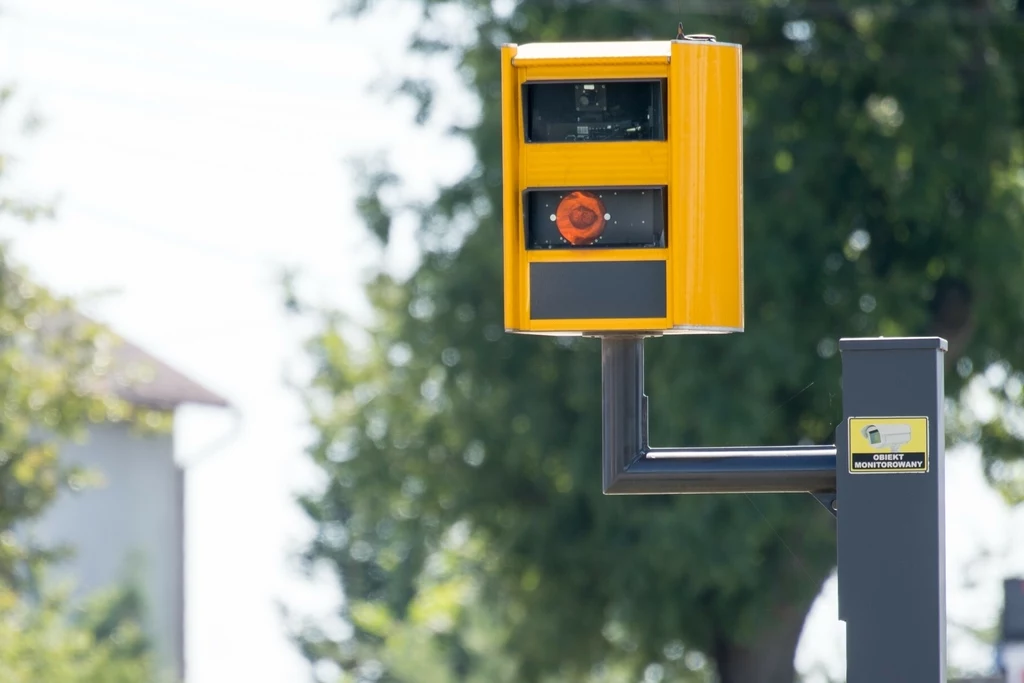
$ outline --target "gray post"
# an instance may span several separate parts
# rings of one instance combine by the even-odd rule
[[[945,640],[945,610],[943,358],[947,343],[939,338],[842,339],[841,343],[844,421],[837,431],[837,464],[839,617],[847,624],[847,683],[946,683]]]
[[[602,410],[603,450],[602,459],[603,491],[609,492],[624,471],[638,458],[642,457],[647,446],[646,415],[644,389],[644,350],[642,337],[602,337]]]

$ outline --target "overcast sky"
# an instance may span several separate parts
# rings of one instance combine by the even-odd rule
[[[313,614],[328,612],[338,603],[333,581],[310,585],[297,575],[289,555],[299,548],[309,529],[291,502],[292,491],[314,482],[301,450],[307,440],[299,404],[282,382],[286,372],[302,372],[301,332],[283,316],[275,277],[281,267],[296,266],[306,275],[306,292],[319,300],[360,312],[362,270],[384,257],[399,272],[416,263],[407,228],[399,231],[398,248],[384,256],[366,237],[353,214],[353,187],[343,159],[383,147],[396,151],[412,191],[422,194],[466,171],[471,160],[466,147],[410,127],[410,109],[366,94],[367,85],[417,65],[403,56],[402,45],[419,14],[397,0],[358,25],[329,19],[335,5],[328,0],[0,0],[0,81],[18,84],[15,112],[38,110],[47,125],[30,141],[14,136],[13,115],[0,123],[4,146],[19,152],[13,185],[30,196],[61,196],[57,221],[3,233],[15,236],[14,252],[44,283],[66,294],[106,293],[85,307],[122,334],[230,400],[240,410],[238,428],[225,416],[189,410],[178,425],[180,459],[189,463],[187,644],[191,683],[250,680],[270,683],[304,681],[309,669],[288,644],[276,602]],[[980,549],[1016,555],[990,562],[977,589],[950,593],[950,615],[982,625],[996,615],[1002,573],[1023,569],[1024,538],[1011,543],[1009,515],[981,482],[975,456],[968,454],[950,460],[949,522],[950,584],[956,588],[964,574],[960,567]],[[835,620],[835,592],[831,585],[815,608],[798,661],[805,670],[821,659],[841,664],[841,627]],[[954,660],[984,667],[989,653],[964,646],[953,649]],[[453,104],[442,103],[442,122],[468,109],[453,87]]]

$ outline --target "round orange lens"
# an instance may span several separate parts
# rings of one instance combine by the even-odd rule
[[[559,232],[566,241],[575,246],[588,245],[594,243],[602,234],[606,225],[605,212],[605,207],[598,197],[592,193],[584,191],[573,191],[561,200],[555,212],[556,225]]]

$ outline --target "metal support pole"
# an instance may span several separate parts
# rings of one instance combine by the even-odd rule
[[[842,499],[837,528],[840,619],[847,621],[848,683],[946,683],[945,648],[945,613],[943,361],[947,342],[939,338],[842,339],[844,424],[837,431],[837,446],[728,447],[724,448],[651,448],[648,442],[642,337],[619,336],[602,338],[603,484],[605,494],[665,494],[753,492],[810,492],[835,513],[837,499]]]
[[[946,637],[945,604],[943,358],[947,343],[940,338],[841,339],[844,424],[837,430],[837,443],[843,456],[837,472],[839,511],[837,526],[838,543],[839,617],[847,624],[847,683],[946,683],[945,641]]]
[[[836,446],[723,447],[715,448],[650,448],[648,443],[646,398],[643,392],[644,372],[643,338],[635,336],[602,337],[603,488],[605,494],[764,493],[802,492],[821,493],[836,491]]]
[[[643,393],[644,370],[643,337],[605,337],[601,339],[602,359],[602,411],[603,447],[602,460],[604,493],[610,493],[620,476],[638,459],[642,458],[647,448],[646,414],[645,397]]]

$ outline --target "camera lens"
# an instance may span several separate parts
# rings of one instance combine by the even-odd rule
[[[585,107],[585,106],[589,105],[590,102],[588,97],[584,95],[580,97],[579,101],[580,105]]]

